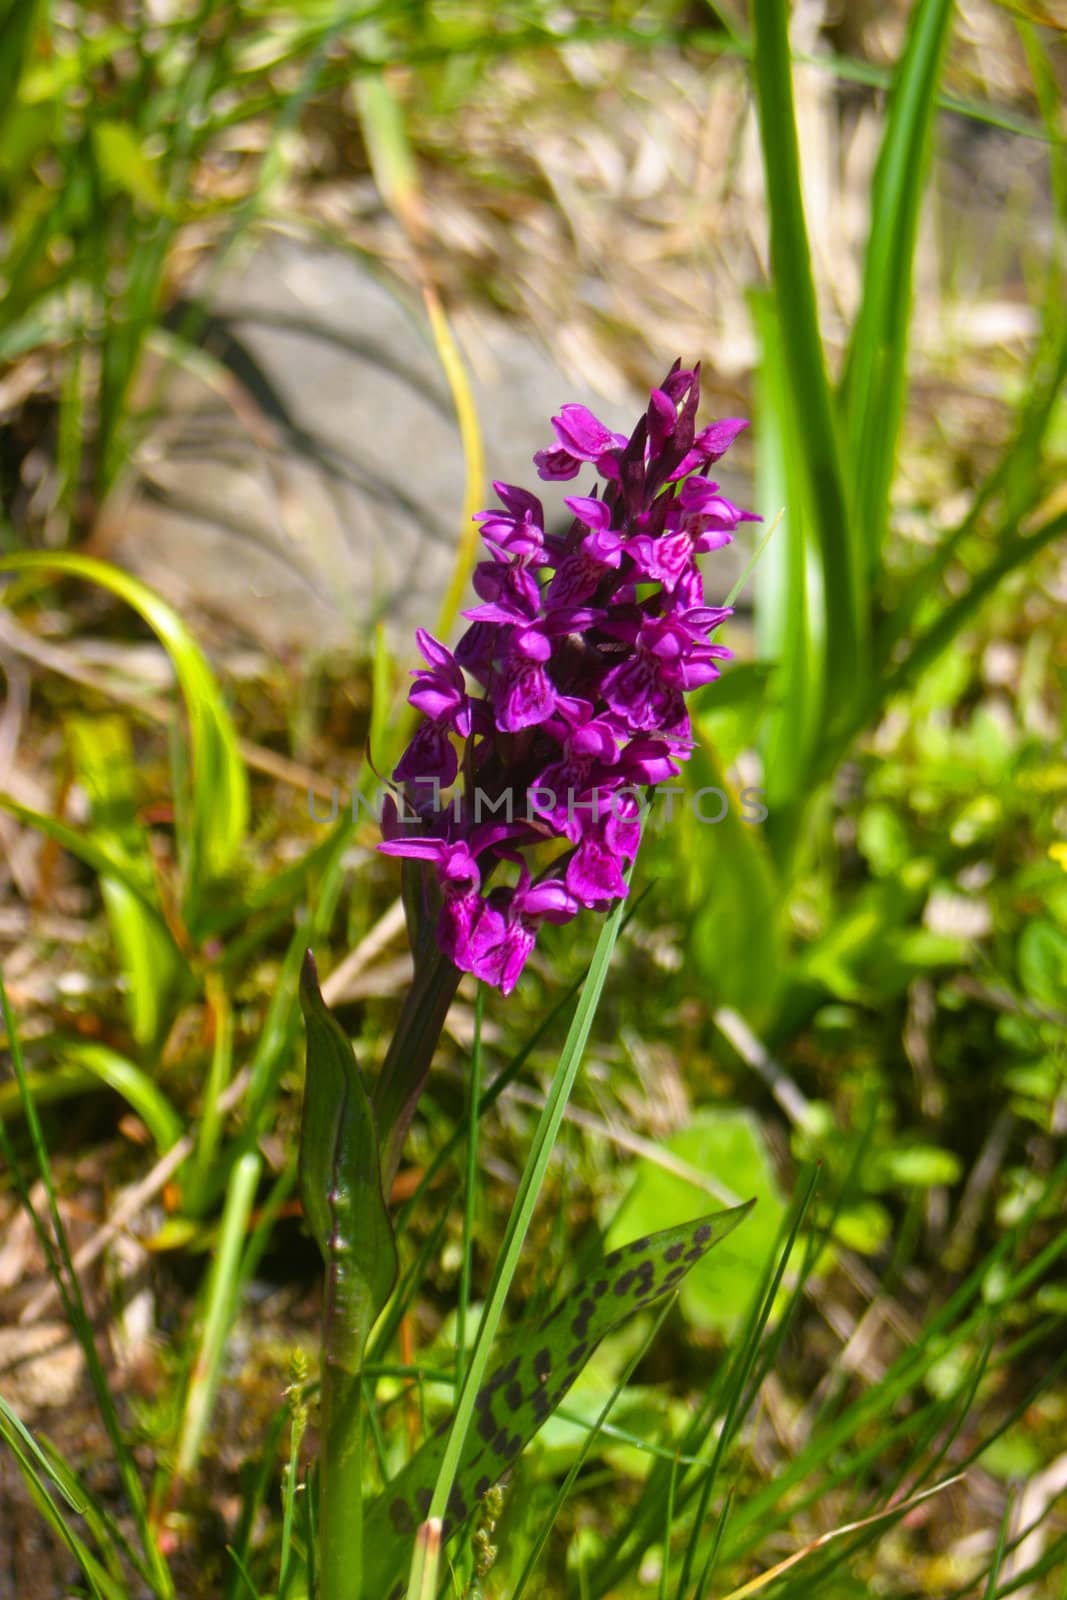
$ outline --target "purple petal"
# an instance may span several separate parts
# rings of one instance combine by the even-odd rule
[[[455,665],[453,654],[445,646],[426,630],[419,628],[416,632],[416,640],[420,650],[429,664],[433,667],[448,669],[453,669]]]
[[[582,463],[568,451],[560,449],[538,451],[534,456],[533,460],[541,479],[547,481],[565,481],[577,477]]]
[[[601,838],[587,836],[582,842],[568,864],[566,871],[566,887],[582,905],[590,909],[604,908],[611,900],[625,897],[627,888],[618,860]]]
[[[573,513],[583,525],[591,529],[605,530],[610,527],[612,513],[610,507],[603,501],[595,497],[573,496],[564,498],[564,503]]]
[[[562,406],[560,415],[551,420],[561,445],[575,457],[593,462],[614,448],[623,448],[627,442],[625,436],[612,432],[583,405],[573,403]]]
[[[536,663],[514,662],[505,669],[503,699],[497,701],[496,724],[501,731],[514,732],[543,723],[554,713],[556,700],[555,690],[542,666]]]

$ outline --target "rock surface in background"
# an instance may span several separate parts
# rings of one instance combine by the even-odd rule
[[[216,289],[198,341],[213,359],[205,376],[172,371],[164,383],[162,414],[138,456],[136,471],[106,513],[94,548],[148,580],[184,611],[207,611],[277,652],[359,647],[380,618],[402,649],[416,624],[432,625],[452,569],[462,513],[465,468],[451,398],[420,307],[407,304],[355,256],[277,238],[262,245]],[[561,377],[548,355],[515,324],[480,313],[464,322],[463,342],[482,428],[487,474],[542,491],[551,517],[581,484],[539,485],[530,457],[552,441],[549,419],[567,400],[585,402],[613,428],[630,431],[643,399],[622,407]],[[738,568],[731,550],[716,560],[711,593],[725,591]],[[745,495],[731,475],[726,487]]]

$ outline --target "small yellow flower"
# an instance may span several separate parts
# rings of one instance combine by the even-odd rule
[[[1057,841],[1049,847],[1048,855],[1050,859],[1058,863],[1067,873],[1067,841]]]

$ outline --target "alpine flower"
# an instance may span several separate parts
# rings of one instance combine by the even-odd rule
[[[435,943],[452,964],[510,993],[545,922],[564,923],[584,909],[603,910],[627,893],[625,873],[640,843],[644,791],[676,775],[693,748],[685,695],[716,678],[730,651],[710,638],[731,610],[705,605],[698,556],[727,545],[740,522],[760,520],[731,502],[710,478],[711,469],[746,425],[742,419],[722,419],[698,432],[699,371],[674,364],[628,438],[607,428],[582,405],[565,405],[552,421],[557,443],[533,457],[542,480],[570,480],[590,466],[599,480],[590,493],[565,499],[573,520],[562,536],[546,532],[543,504],[525,488],[494,482],[501,505],[477,516],[489,555],[472,575],[478,604],[464,613],[470,625],[453,652],[422,629],[416,635],[426,666],[416,670],[408,699],[425,717],[393,773],[399,802],[386,802],[381,850],[420,863],[435,889]],[[553,841],[562,848],[538,870],[528,857]]]

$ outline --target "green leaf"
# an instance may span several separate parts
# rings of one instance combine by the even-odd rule
[[[600,1341],[629,1317],[677,1289],[691,1269],[748,1214],[754,1202],[639,1238],[605,1256],[600,1273],[591,1273],[541,1320],[521,1326],[498,1341],[492,1374],[478,1390],[475,1402],[476,1427],[466,1438],[443,1527],[445,1541],[462,1525],[475,1504],[508,1470],[567,1393]],[[426,1516],[451,1425],[449,1416],[375,1501],[365,1517],[365,1594],[400,1600],[416,1528]]]
[[[120,569],[90,557],[71,553],[24,553],[0,558],[0,570],[75,577],[100,585],[137,611],[159,638],[173,662],[188,714],[193,768],[191,806],[179,805],[178,822],[184,869],[183,914],[188,925],[198,912],[205,882],[221,877],[232,864],[244,834],[248,815],[247,777],[239,751],[236,732],[209,664],[181,618],[146,585]]]
[[[149,835],[137,818],[138,774],[127,722],[123,717],[73,717],[66,725],[78,778],[90,797],[94,837],[105,840],[127,859],[139,878],[151,883],[153,872]],[[125,996],[131,1031],[138,1044],[150,1047],[157,1041],[167,1021],[165,1001],[181,968],[181,958],[162,916],[149,911],[124,883],[110,875],[99,880],[126,985]]]
[[[11,0],[4,7],[0,23],[0,128],[2,128],[17,94],[20,79],[28,62],[37,8],[36,0]]]
[[[760,347],[757,435],[758,502],[762,507],[785,507],[782,525],[762,558],[757,579],[755,617],[759,654],[774,664],[774,673],[764,700],[764,724],[761,745],[770,806],[774,811],[794,805],[807,790],[807,773],[822,730],[822,711],[826,689],[824,663],[826,646],[825,593],[815,533],[819,511],[811,500],[805,462],[808,445],[803,416],[793,404],[777,308],[770,293],[753,294],[750,303]]]
[[[1020,980],[1029,998],[1042,1005],[1055,1009],[1067,1008],[1067,936],[1051,922],[1035,921],[1026,925],[1020,938],[1017,957]]]
[[[135,134],[128,124],[108,119],[94,121],[92,132],[96,158],[105,179],[153,212],[170,217],[176,216],[176,208],[159,182],[154,162],[146,156]]]
[[[349,1040],[325,1004],[320,991],[314,961],[309,950],[301,973],[300,998],[307,1031],[307,1067],[300,1146],[299,1179],[304,1213],[327,1268],[328,1279],[338,1294],[337,1317],[326,1328],[327,1358],[339,1361],[349,1372],[359,1372],[366,1337],[389,1296],[397,1275],[397,1256],[393,1230],[381,1188],[378,1142],[374,1116]]]
[[[777,0],[754,0],[752,12],[754,27],[753,79],[756,92],[770,228],[770,258],[783,376],[792,433],[805,444],[797,462],[805,477],[805,503],[813,521],[825,600],[825,701],[829,718],[849,705],[863,685],[867,643],[867,600],[861,580],[861,544],[852,516],[818,319],[802,189],[788,31],[790,9]]]
[[[866,543],[865,576],[877,574],[887,527],[897,439],[904,406],[913,264],[939,74],[953,6],[951,0],[922,0],[913,10],[907,47],[897,70],[871,197],[871,222],[860,307],[852,333],[841,394],[841,409],[847,427],[856,519]]]
[[[125,1057],[104,1044],[92,1041],[71,1040],[58,1045],[58,1052],[62,1060],[80,1068],[124,1098],[144,1123],[161,1153],[171,1148],[181,1136],[184,1128],[181,1118],[167,1097],[146,1073]]]
[[[687,891],[693,917],[690,952],[715,1004],[735,1006],[759,1028],[773,1015],[781,996],[786,965],[782,886],[767,847],[765,825],[744,820],[742,808],[717,760],[704,717],[693,723],[698,738],[686,770],[687,799],[678,834],[684,849]],[[695,807],[701,789],[717,790],[729,795],[730,803],[720,822],[701,824]],[[709,818],[722,809],[712,793],[701,805]],[[723,941],[722,928],[729,924],[730,939]]]
[[[695,1326],[717,1329],[729,1335],[738,1327],[775,1246],[784,1206],[765,1142],[756,1120],[745,1109],[717,1108],[697,1111],[683,1129],[665,1142],[665,1150],[700,1172],[710,1173],[732,1193],[753,1196],[758,1208],[741,1235],[701,1264],[686,1281],[680,1297],[683,1313]],[[635,1165],[633,1183],[608,1234],[608,1244],[616,1243],[622,1228],[639,1228],[680,1218],[693,1204],[694,1188],[686,1179],[652,1160],[643,1159]]]
[[[88,1500],[83,1497],[72,1473],[59,1473],[12,1408],[0,1396],[0,1434],[15,1458],[35,1506],[42,1518],[80,1566],[95,1600],[124,1600],[127,1590],[114,1580],[69,1523],[49,1492],[48,1483],[54,1483],[71,1509],[82,1514],[88,1507]]]
[[[878,1153],[864,1175],[864,1186],[875,1191],[893,1189],[897,1187],[920,1188],[955,1184],[961,1179],[962,1167],[959,1157],[952,1152],[933,1145],[913,1144],[900,1148],[883,1151]]]

